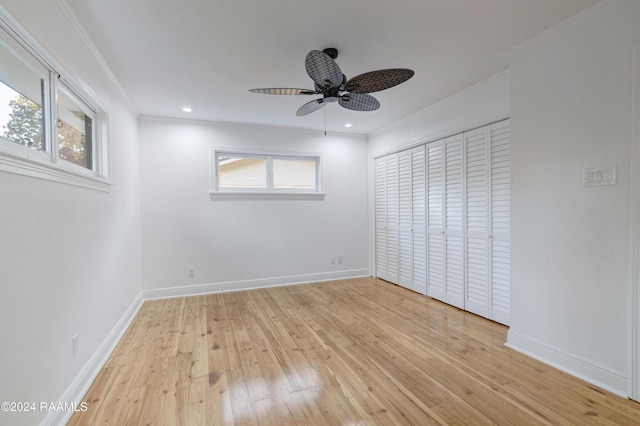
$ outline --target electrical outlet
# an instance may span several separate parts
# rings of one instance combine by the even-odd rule
[[[342,254],[341,256],[340,254],[337,258],[337,260],[338,264],[342,264],[343,260]]]
[[[78,335],[74,335],[72,339],[72,352],[74,358],[78,353],[79,349],[79,339]]]
[[[330,258],[330,263],[331,265],[335,264],[335,258],[336,257],[332,256]]]
[[[192,278],[195,277],[195,267],[190,267],[188,270],[188,276]]]

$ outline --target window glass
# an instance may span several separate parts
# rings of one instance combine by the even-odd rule
[[[12,52],[0,43],[0,136],[14,143],[39,151],[45,151],[45,145],[43,104],[43,79],[36,75],[28,65],[23,62]]]
[[[321,191],[320,155],[289,155],[283,154],[271,155],[267,153],[251,152],[242,153],[229,151],[217,151],[212,148],[211,178],[212,198],[228,198],[265,197],[284,198],[291,197],[312,199],[314,195],[325,196]]]
[[[298,159],[294,158],[290,159],[278,158],[274,158],[272,163],[273,169],[273,185],[274,189],[285,189],[312,190],[316,189],[316,163],[315,159]]]
[[[82,109],[77,106],[76,102],[62,92],[58,92],[58,117],[57,121],[58,143],[58,151],[59,157],[63,159],[88,169],[92,169],[92,145],[93,121],[91,117],[84,113]]]
[[[218,156],[219,188],[224,189],[267,189],[267,159],[258,157],[227,156],[222,155]]]

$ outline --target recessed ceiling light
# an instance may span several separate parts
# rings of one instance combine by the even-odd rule
[[[347,123],[346,122],[345,127],[349,128],[353,126],[352,125],[351,123]]]
[[[183,107],[182,110],[184,112],[192,112],[192,109],[189,107]]]

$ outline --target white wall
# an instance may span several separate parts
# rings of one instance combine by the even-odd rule
[[[627,392],[629,358],[630,306],[629,240],[630,150],[632,135],[632,47],[640,41],[640,1],[626,0],[513,54],[511,58],[512,158],[512,315],[508,344],[622,394]],[[582,186],[582,168],[617,165],[619,174],[617,186],[586,188]]]
[[[368,274],[367,197],[367,145],[365,136],[325,135],[320,132],[297,131],[288,129],[199,122],[142,118],[140,122],[140,150],[143,279],[146,295],[152,297],[193,292],[195,285],[209,285],[203,288],[207,291],[265,285],[277,282],[298,282],[344,276]],[[323,157],[325,200],[210,200],[209,195],[209,146],[248,150],[265,150],[283,153],[320,153]],[[343,263],[330,265],[329,256],[343,256]],[[176,287],[174,293],[150,291]],[[189,267],[195,267],[195,278],[188,277]]]
[[[447,98],[370,135],[369,140],[369,157],[375,157],[420,142],[431,141],[493,122],[508,117],[510,113],[510,85],[509,72],[505,71],[485,81],[479,83],[453,96]]]
[[[127,107],[55,1],[27,1],[2,1],[4,7],[67,71],[90,87],[110,110],[111,173],[115,187],[108,193],[0,172],[0,387],[0,401],[57,402],[81,374],[114,327],[127,311],[141,291],[137,132],[136,117]],[[37,424],[50,412],[38,411],[27,413],[0,413],[0,424],[23,425]],[[79,338],[79,354],[74,358],[72,354],[72,337],[77,334]]]

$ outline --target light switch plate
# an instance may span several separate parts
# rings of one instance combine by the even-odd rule
[[[586,168],[583,171],[583,187],[589,187],[611,185],[617,185],[617,166],[608,166],[610,167]]]

